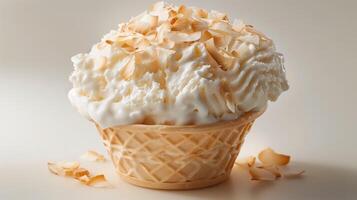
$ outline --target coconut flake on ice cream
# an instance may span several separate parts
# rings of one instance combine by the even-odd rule
[[[119,24],[118,30],[113,30],[103,37],[101,41],[94,45],[89,53],[79,54],[73,57],[74,71],[70,77],[73,86],[68,95],[71,102],[81,114],[97,123],[103,128],[127,124],[160,124],[173,125],[206,124],[226,120],[232,120],[249,111],[258,111],[264,109],[268,101],[275,101],[282,92],[288,89],[283,62],[283,56],[276,51],[272,40],[248,25],[239,20],[230,21],[226,14],[215,11],[207,11],[200,8],[180,6],[176,7],[159,1],[148,10],[133,18],[129,22]]]

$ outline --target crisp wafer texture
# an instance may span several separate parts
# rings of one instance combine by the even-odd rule
[[[97,125],[99,131],[106,147],[116,168],[117,173],[125,180],[132,184],[144,187],[159,189],[192,189],[205,187],[219,183],[225,180],[229,177],[230,173],[245,137],[252,125],[255,119],[265,111],[246,113],[238,119],[233,121],[225,121],[208,125],[184,126],[154,125],[126,125],[103,129]]]

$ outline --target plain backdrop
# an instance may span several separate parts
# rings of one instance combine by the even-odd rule
[[[256,27],[274,40],[278,50],[285,55],[285,64],[290,90],[282,95],[276,103],[271,103],[263,116],[257,120],[242,149],[242,155],[254,155],[262,149],[269,146],[278,151],[291,155],[294,162],[308,171],[302,180],[281,181],[257,187],[245,178],[237,179],[241,173],[234,169],[231,181],[209,189],[184,192],[167,192],[147,190],[131,186],[115,178],[119,187],[112,190],[97,190],[81,186],[71,181],[52,176],[47,172],[46,165],[47,160],[67,160],[76,159],[89,148],[105,153],[103,146],[93,125],[81,117],[70,104],[67,98],[67,92],[71,87],[68,78],[72,70],[71,56],[81,52],[87,52],[104,34],[117,27],[118,23],[123,22],[145,10],[154,1],[142,0],[113,0],[109,1],[83,0],[42,1],[38,0],[0,0],[0,193],[0,199],[75,199],[83,196],[89,199],[218,199],[323,199],[356,199],[357,171],[357,130],[356,126],[357,80],[357,1],[305,0],[212,0],[168,1],[175,4],[183,4],[221,11],[228,13],[231,19],[238,18]],[[108,162],[107,169],[113,171]]]

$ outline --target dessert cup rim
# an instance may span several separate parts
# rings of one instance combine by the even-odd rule
[[[189,129],[191,129],[195,131],[204,130],[210,129],[214,127],[215,129],[220,128],[226,128],[232,126],[242,125],[253,121],[260,116],[266,111],[267,106],[264,107],[264,108],[258,111],[253,111],[247,112],[242,115],[237,119],[224,121],[221,121],[213,123],[196,125],[157,125],[139,124],[135,124],[121,125],[109,127],[108,128],[120,129],[124,129],[128,128],[132,129],[141,130],[139,129],[162,131],[182,131],[186,132],[191,130]],[[98,127],[102,129],[108,129],[106,128],[101,128],[99,124],[95,123],[97,127]]]

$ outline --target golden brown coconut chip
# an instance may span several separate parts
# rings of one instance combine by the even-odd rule
[[[251,180],[266,181],[272,181],[276,180],[276,176],[274,174],[267,170],[260,168],[258,168],[253,166],[249,168],[249,173],[251,177]]]
[[[75,178],[79,178],[83,176],[89,176],[89,174],[90,174],[88,170],[84,168],[77,168],[79,169],[75,169],[73,172],[73,175],[71,175]]]
[[[293,167],[287,166],[283,166],[285,167],[279,167],[279,170],[284,178],[296,178],[301,176],[301,175],[305,173],[305,170],[299,169]]]
[[[167,34],[167,38],[172,41],[177,43],[182,42],[190,42],[199,40],[201,37],[201,32],[187,33],[185,33],[173,31],[168,33]]]
[[[69,162],[65,161],[67,162],[62,162],[56,163],[48,162],[48,167],[49,171],[56,175],[61,176],[71,176],[73,175],[73,171],[80,167],[78,162]]]
[[[57,166],[55,163],[48,162],[48,168],[50,172],[56,175],[62,176],[60,175],[62,175],[61,173],[61,169],[58,167]]]
[[[306,171],[302,170],[293,168],[285,166],[290,162],[290,156],[276,153],[272,149],[268,148],[259,153],[258,158],[263,163],[257,163],[255,156],[250,156],[243,159],[239,159],[236,164],[249,171],[250,177],[251,175],[251,180],[270,181],[274,180],[281,177],[288,178],[295,178],[300,176]]]
[[[95,151],[91,150],[89,151],[88,151],[81,156],[81,159],[88,161],[98,162],[102,162],[106,161],[105,157],[101,154]]]
[[[80,164],[77,162],[60,162],[56,163],[48,162],[48,168],[50,172],[56,175],[69,177],[77,180],[81,183],[88,186],[97,187],[109,187],[110,185],[103,174],[99,174],[92,176],[91,176],[89,171],[88,170],[84,168],[80,168]]]
[[[274,151],[270,148],[267,148],[265,149],[259,153],[258,157],[261,162],[265,165],[276,165],[281,166],[286,165],[288,164],[290,160],[290,156],[281,154],[279,154]]]
[[[94,187],[103,187],[107,188],[108,187],[112,187],[108,182],[106,178],[103,174],[99,174],[89,178],[89,180],[86,184],[86,185]]]
[[[277,166],[273,165],[261,165],[256,167],[262,169],[266,170],[275,175],[276,178],[278,178],[282,176],[282,175],[279,168]]]
[[[95,187],[109,187],[111,186],[107,181],[104,175],[102,174],[97,174],[99,175],[91,176],[85,175],[75,179],[79,180],[78,181],[85,185]]]

